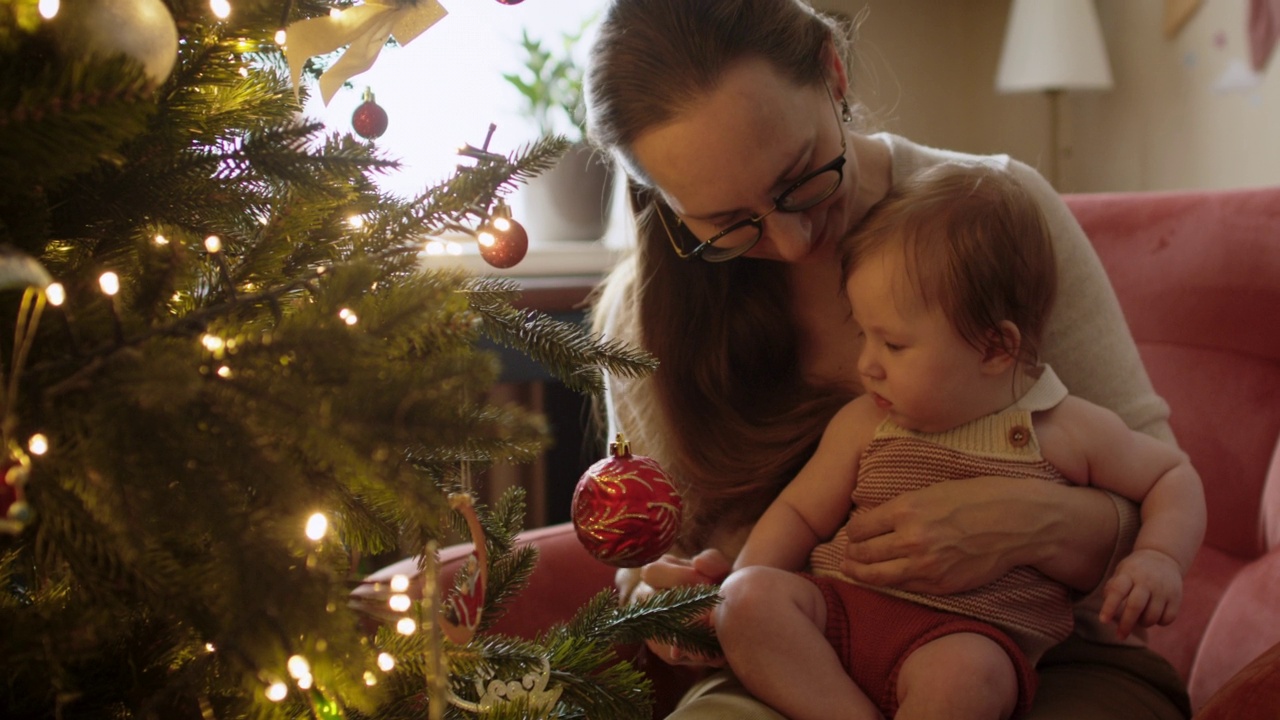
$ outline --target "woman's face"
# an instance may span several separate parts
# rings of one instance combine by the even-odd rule
[[[774,198],[801,177],[840,155],[844,129],[823,86],[803,87],[780,75],[764,60],[744,61],[726,73],[719,87],[673,120],[639,135],[631,151],[669,206],[695,235],[704,240],[732,223],[767,213],[774,205]],[[847,230],[849,199],[857,182],[857,166],[852,152],[848,152],[843,181],[830,198],[802,212],[771,212],[764,219],[761,239],[745,256],[797,263],[831,259],[838,238]]]

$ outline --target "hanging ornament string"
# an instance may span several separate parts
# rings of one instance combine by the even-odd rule
[[[402,46],[406,46],[447,14],[447,10],[436,0],[421,0],[401,4],[371,0],[364,4],[350,7],[326,17],[306,19],[290,25],[286,30],[287,43],[285,49],[296,97],[299,91],[303,66],[312,57],[337,51],[347,46],[338,61],[320,76],[319,86],[325,106],[347,80],[370,69],[390,37]]]

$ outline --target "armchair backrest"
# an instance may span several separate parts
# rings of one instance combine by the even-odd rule
[[[1276,456],[1280,427],[1280,187],[1251,190],[1190,191],[1069,195],[1066,200],[1096,248],[1112,282],[1155,388],[1172,407],[1171,424],[1178,440],[1203,478],[1210,515],[1205,544],[1243,558],[1254,558],[1280,543],[1280,456]]]

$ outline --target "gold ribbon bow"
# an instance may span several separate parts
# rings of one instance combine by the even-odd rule
[[[403,47],[445,16],[448,11],[435,0],[404,0],[400,2],[371,0],[363,4],[351,7],[326,17],[306,19],[288,26],[286,52],[296,97],[303,66],[311,57],[332,52],[348,46],[338,61],[321,75],[318,86],[326,106],[339,88],[350,78],[370,69],[389,38],[393,37]]]

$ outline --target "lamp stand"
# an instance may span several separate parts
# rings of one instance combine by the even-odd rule
[[[1062,177],[1061,165],[1063,160],[1060,142],[1060,97],[1063,92],[1059,89],[1050,89],[1045,91],[1048,98],[1049,112],[1050,117],[1049,122],[1050,131],[1049,142],[1051,157],[1051,169],[1050,180],[1055,189],[1062,193],[1061,181]]]

